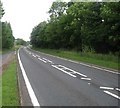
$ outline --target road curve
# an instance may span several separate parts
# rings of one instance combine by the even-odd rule
[[[27,77],[38,101],[41,106],[118,106],[119,104],[120,97],[119,96],[120,89],[118,84],[119,74],[116,74],[93,68],[84,66],[80,64],[74,63],[66,60],[51,56],[41,53],[39,53],[26,47],[24,47],[19,50],[19,56]]]

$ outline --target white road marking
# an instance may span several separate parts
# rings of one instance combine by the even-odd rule
[[[39,54],[38,56],[37,54],[36,56],[40,58]]]
[[[19,50],[18,51],[18,58],[20,66],[24,80],[29,94],[30,98],[32,102],[33,106],[40,106],[40,105],[34,92],[29,80],[27,76],[21,61],[20,59]]]
[[[88,77],[87,76],[78,72],[74,72],[77,74],[84,77]]]
[[[118,91],[120,91],[120,89],[118,88],[115,89]]]
[[[37,58],[40,60],[45,63],[48,63],[46,61],[40,58]]]
[[[104,69],[94,66],[90,66],[92,67],[99,70],[103,70]]]
[[[32,55],[33,57],[37,57],[33,54]]]
[[[84,63],[78,62],[75,61],[62,58],[61,59],[75,63],[80,64],[84,66],[93,68],[104,71],[116,74],[120,74],[120,73],[106,69],[101,68],[93,65],[94,64],[89,65]]]
[[[100,86],[100,89],[105,89],[110,90],[114,90],[114,88],[110,87],[104,87]]]
[[[49,62],[50,63],[54,63],[52,61],[45,58],[41,58],[43,59]]]
[[[91,83],[88,83],[89,86]]]
[[[54,65],[51,66],[69,75],[73,77],[77,77],[76,76],[60,68]]]
[[[84,63],[79,63],[79,64],[89,67],[90,67],[92,66]]]
[[[84,77],[88,77],[87,76],[78,72],[66,67],[62,65],[57,65],[64,68],[65,69],[67,69],[73,72],[74,73],[78,74]]]
[[[80,78],[83,80],[91,80],[91,78]]]
[[[120,97],[115,94],[111,93],[112,92],[106,91],[104,89],[104,92],[118,99],[120,99]]]
[[[109,72],[115,74],[120,74],[119,72],[116,72],[111,70],[100,68],[96,66],[95,67],[92,63],[91,65],[80,62],[75,61],[63,58],[55,56],[48,54],[43,53],[38,51],[35,52],[41,53],[52,57],[53,57],[61,59],[72,62],[77,64],[81,64],[81,65],[93,68],[104,71]],[[30,48],[29,47],[29,49],[30,49]],[[116,71],[117,71],[117,70],[116,69]]]

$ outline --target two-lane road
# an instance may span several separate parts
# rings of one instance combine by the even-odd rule
[[[27,77],[32,88],[36,98],[38,102],[41,106],[118,106],[118,103],[120,99],[119,95],[120,89],[118,85],[118,78],[120,75],[115,72],[102,70],[103,69],[97,69],[86,65],[81,63],[77,63],[63,59],[34,51],[28,48],[24,47],[25,48],[22,48],[18,51],[19,59],[21,62],[25,71]]]

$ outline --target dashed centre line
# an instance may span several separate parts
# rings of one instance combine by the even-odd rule
[[[114,90],[114,88],[110,87],[104,87],[100,86],[100,89],[105,89],[110,90]]]
[[[36,57],[41,61],[45,63],[51,63],[52,65],[51,66],[69,75],[75,78],[77,77],[77,75],[83,76],[81,78],[81,80],[85,80],[89,81],[92,79],[90,78],[89,78],[85,75],[76,71],[62,65],[55,64],[50,60],[45,58],[41,58],[40,56],[26,50],[26,51],[34,57]],[[120,91],[120,89],[118,88],[114,88],[110,87],[100,86],[99,90],[100,89],[103,89],[103,92],[115,98],[120,99],[120,97],[117,95],[106,90],[113,90]],[[95,68],[101,70],[107,71],[113,73],[114,72],[109,70],[109,71],[107,69],[103,69],[95,66],[87,65],[89,64],[80,63],[79,64],[89,67]],[[89,86],[91,83],[88,83]],[[67,60],[70,61],[72,60]]]
[[[40,56],[38,55],[35,56],[40,58]]]
[[[30,52],[26,50],[28,53],[34,57],[36,57],[43,62],[46,63],[48,62],[53,64],[53,62],[52,61],[45,58],[40,58],[40,56],[39,55],[35,55],[35,54]]]
[[[65,73],[73,77],[77,77],[76,76],[60,68],[54,65],[51,66],[59,70],[60,70]]]
[[[45,58],[41,58],[47,61],[47,62],[54,63],[52,61]]]
[[[73,70],[64,66],[60,65],[57,65],[63,68],[64,69],[70,70],[73,74],[75,73],[81,76],[86,77],[87,77],[87,76],[83,74]]]
[[[120,89],[118,88],[115,89],[118,91],[120,91]]]
[[[77,77],[77,76],[73,74],[77,74],[83,77],[88,77],[86,75],[82,74],[71,69],[61,65],[53,65],[51,66],[59,70],[60,70],[65,73],[73,77]]]
[[[48,63],[46,61],[40,58],[37,58],[40,60],[45,63]]]
[[[82,78],[80,79],[87,80],[91,80],[91,78]]]
[[[37,56],[33,55],[31,56],[35,57]]]

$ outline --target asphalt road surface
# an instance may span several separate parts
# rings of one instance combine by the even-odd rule
[[[20,65],[22,69],[24,75],[23,76],[26,83],[26,84],[33,106],[37,105],[44,106],[117,106],[119,105],[120,95],[119,97],[120,87],[118,81],[120,75],[116,72],[111,71],[107,70],[107,71],[102,69],[91,67],[87,65],[80,63],[59,58],[59,57],[50,56],[50,55],[37,52],[26,47],[22,47],[18,52],[18,56]]]

